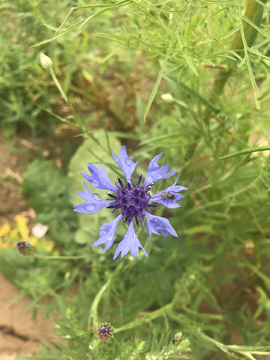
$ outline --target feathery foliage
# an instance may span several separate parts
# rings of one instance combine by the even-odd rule
[[[3,2],[6,14],[15,14],[19,27],[30,33],[28,17],[32,18],[31,37],[14,49],[10,41],[5,50],[1,79],[3,126],[9,134],[7,124],[26,121],[37,133],[42,133],[44,115],[53,129],[60,120],[77,128],[80,135],[87,137],[69,163],[68,178],[50,164],[38,161],[30,165],[25,175],[23,188],[37,213],[50,227],[51,235],[64,255],[50,257],[45,254],[19,262],[11,249],[2,250],[0,270],[8,272],[9,267],[26,268],[21,293],[32,295],[35,309],[46,307],[45,315],[53,316],[59,338],[52,344],[43,340],[40,354],[31,359],[199,359],[257,359],[269,353],[269,313],[270,279],[268,275],[270,254],[269,199],[270,165],[269,148],[269,71],[270,61],[269,2],[261,0],[210,0],[148,1],[142,0],[106,1],[90,4],[80,0],[72,4],[68,1],[25,2],[18,0],[13,5]],[[149,242],[146,230],[141,227],[138,234],[149,256],[146,260],[140,252],[136,258],[112,260],[112,255],[90,245],[99,238],[99,227],[111,218],[106,211],[94,217],[69,212],[68,196],[73,205],[80,201],[76,194],[81,172],[85,172],[87,163],[102,163],[113,177],[119,176],[119,169],[111,162],[110,149],[120,149],[120,140],[133,150],[132,159],[143,164],[163,150],[165,163],[180,170],[180,184],[190,188],[181,203],[183,207],[173,211],[157,208],[155,215],[168,217],[180,238],[152,236]],[[95,330],[105,321],[114,327],[114,338],[108,343],[99,342]],[[37,60],[39,52],[45,52],[53,61],[52,72],[41,71]],[[162,180],[152,190],[157,192],[172,184],[168,180]],[[21,60],[15,72],[10,71],[14,65],[14,56],[8,56],[9,50]],[[52,301],[47,305],[41,305],[40,300],[50,294]],[[115,243],[119,244],[125,232],[119,229]],[[146,176],[147,168],[141,164],[136,171]],[[77,286],[75,293],[68,297],[67,292],[72,284]],[[60,105],[69,108],[68,114],[59,111]],[[45,194],[55,195],[54,206]],[[19,281],[20,271],[13,273],[14,281]],[[22,55],[24,46],[32,46],[30,51]]]

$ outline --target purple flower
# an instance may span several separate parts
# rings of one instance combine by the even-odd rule
[[[140,247],[142,249],[146,257],[147,256],[148,256],[145,250],[138,239],[134,229],[133,222],[132,220],[129,225],[129,227],[125,236],[123,240],[118,245],[114,256],[113,259],[115,259],[119,254],[121,251],[121,258],[124,256],[130,251],[133,257],[137,257],[139,250]]]
[[[188,190],[185,186],[176,185],[179,176],[178,176],[173,185],[158,193],[151,196],[151,201],[154,202],[159,203],[163,205],[168,208],[175,208],[180,207],[182,206],[176,203],[183,198],[185,197],[180,193],[179,192],[183,190]],[[170,201],[173,199],[175,201]]]
[[[92,193],[85,183],[84,184],[87,192],[80,191],[76,192],[86,201],[81,204],[75,206],[73,211],[89,214],[93,214],[105,207],[112,210],[115,213],[120,210],[121,214],[112,221],[100,227],[100,238],[92,244],[98,247],[105,242],[105,245],[103,252],[107,251],[113,244],[118,225],[120,221],[127,222],[129,227],[124,238],[117,247],[114,257],[114,260],[121,252],[121,258],[130,251],[133,257],[137,257],[140,247],[146,256],[148,256],[145,250],[138,239],[134,229],[133,218],[137,226],[146,219],[146,227],[150,240],[151,232],[168,238],[168,232],[177,237],[179,237],[167,219],[162,217],[152,215],[149,211],[160,203],[168,208],[175,208],[181,206],[176,203],[184,197],[179,191],[187,190],[187,188],[176,184],[178,179],[171,186],[151,196],[150,192],[155,182],[173,176],[178,170],[169,171],[169,165],[164,165],[160,167],[157,163],[163,153],[158,155],[150,162],[145,182],[142,184],[142,175],[140,174],[138,180],[134,183],[130,180],[137,164],[132,161],[127,154],[125,145],[119,151],[119,157],[112,152],[113,157],[124,173],[126,180],[117,177],[118,182],[113,185],[107,174],[105,169],[99,164],[99,169],[90,163],[88,166],[91,176],[83,173],[83,177],[90,182],[95,187],[101,189],[109,190],[115,194],[107,193],[109,198],[104,200]]]

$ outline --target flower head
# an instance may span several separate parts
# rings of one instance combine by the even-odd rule
[[[125,145],[119,151],[119,157],[112,152],[113,157],[124,173],[126,180],[117,177],[117,181],[114,185],[109,178],[104,168],[99,163],[99,169],[91,164],[87,165],[91,175],[83,173],[81,175],[96,188],[108,190],[107,194],[109,198],[103,200],[95,194],[84,184],[87,192],[80,191],[76,192],[86,201],[81,204],[75,206],[73,211],[89,214],[93,214],[103,208],[112,209],[112,213],[121,212],[114,220],[100,227],[100,238],[92,244],[97,247],[106,242],[103,252],[107,251],[113,244],[117,227],[120,221],[127,222],[129,226],[126,234],[117,247],[114,257],[114,260],[121,252],[121,258],[130,251],[133,256],[137,257],[140,247],[146,256],[148,256],[136,235],[134,228],[133,219],[138,228],[146,217],[146,228],[149,234],[149,240],[152,232],[167,238],[169,233],[178,238],[178,236],[174,229],[166,218],[152,215],[149,211],[154,208],[159,204],[163,205],[168,208],[175,208],[180,206],[177,202],[185,196],[178,192],[188,189],[177,184],[178,176],[174,184],[157,194],[151,195],[150,191],[156,182],[160,180],[169,178],[175,174],[178,170],[169,171],[169,165],[164,165],[160,167],[157,163],[163,153],[158,155],[152,159],[149,165],[145,181],[142,184],[142,177],[141,173],[135,184],[130,180],[137,164],[132,161],[127,154]]]
[[[19,241],[17,244],[17,249],[18,253],[22,256],[28,256],[33,255],[34,249],[33,251],[33,247],[30,241],[26,240],[27,241]]]
[[[113,334],[113,329],[110,324],[106,323],[104,323],[100,325],[97,330],[97,335],[100,341],[102,341],[106,342],[112,339],[114,335]]]

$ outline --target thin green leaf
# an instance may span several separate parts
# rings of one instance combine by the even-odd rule
[[[83,9],[99,8],[101,7],[110,8],[114,8],[115,6],[115,4],[104,5],[100,4],[94,4],[92,5],[85,5],[74,7],[70,9],[68,14],[64,21],[58,29],[57,31],[61,29],[65,24],[73,12],[74,10]],[[90,18],[95,15],[98,13],[95,13],[90,16]],[[124,3],[126,2],[128,1],[124,1]],[[89,19],[88,17],[87,19]]]
[[[259,95],[259,91],[254,76],[251,66],[248,54],[248,48],[245,36],[244,29],[242,22],[241,21],[240,33],[241,31],[241,36],[243,44],[244,51],[245,55],[246,63],[250,77],[250,79],[252,86],[254,90],[254,96],[255,104],[257,109],[260,109],[260,102],[258,101]],[[241,6],[239,2],[239,14],[241,18]]]
[[[81,20],[81,21],[71,26],[65,30],[49,39],[44,40],[31,46],[30,48],[37,47],[38,47],[45,44],[53,41],[59,38],[70,31],[75,29],[79,27],[83,22],[85,20]]]
[[[160,140],[172,138],[178,137],[186,133],[186,134],[190,134],[192,132],[190,131],[185,132],[181,131],[182,132],[177,132],[170,134],[161,135],[145,140],[140,143],[141,146],[144,145],[154,142],[154,143],[157,142],[157,147],[158,146],[160,146],[160,144],[158,142]]]
[[[166,56],[163,63],[156,82],[153,89],[147,104],[144,114],[144,122],[149,111],[155,96],[161,80],[163,76],[172,48],[178,33],[179,33],[180,28],[182,25],[184,18],[188,11],[190,7],[190,5],[188,5],[175,31],[171,41],[168,48]]]
[[[164,60],[160,71],[158,77],[151,94],[148,101],[144,114],[144,122],[146,119],[146,117],[149,111],[155,96],[161,80],[163,76],[167,62],[168,61],[171,50],[176,37],[176,33],[178,29],[175,32],[175,33],[170,44],[169,48],[168,48],[166,56]]]
[[[256,0],[257,4],[258,3],[266,9],[270,11],[270,7],[265,4],[261,1],[260,0]]]
[[[269,35],[266,33],[259,27],[253,22],[249,19],[243,15],[242,14],[242,18],[248,23],[255,29],[259,32],[265,37],[268,39],[270,39],[270,35]]]
[[[176,10],[171,10],[161,9],[157,7],[151,6],[151,4],[146,2],[142,3],[135,0],[133,0],[133,3],[137,4],[140,7],[145,7],[149,12],[149,9],[155,11],[155,12],[166,13],[180,13],[186,10],[186,7],[182,9]]]
[[[254,273],[264,281],[265,285],[269,290],[270,288],[270,278],[263,273],[250,263],[246,260],[245,263],[245,265],[249,267]],[[270,349],[269,348],[268,346],[267,348],[261,349],[260,350]]]
[[[109,59],[119,52],[125,50],[125,48],[120,48],[116,49],[108,54],[102,61],[102,65],[103,64]]]
[[[62,352],[66,355],[71,359],[78,360],[82,360],[82,357],[75,352],[67,348],[60,343],[56,344],[61,348]]]
[[[253,48],[248,48],[248,51],[254,54],[255,55],[259,56],[260,57],[269,61],[270,59],[270,58],[262,54],[257,50],[251,49]]]
[[[214,107],[206,100],[202,97],[196,92],[181,82],[178,82],[172,78],[168,76],[164,76],[164,78],[176,86],[177,87],[182,89],[180,90],[183,90],[188,94],[199,101],[200,103],[204,105],[210,110],[215,113],[217,113],[220,111]]]
[[[181,39],[180,34],[177,34],[177,40],[180,48],[184,56],[187,63],[191,69],[195,74],[198,78],[198,73],[196,69],[186,52]]]
[[[112,40],[119,43],[123,45],[127,45],[128,40],[125,38],[121,36],[116,35],[107,33],[96,33],[92,35],[95,36],[107,39],[108,40]]]
[[[229,32],[219,38],[222,40],[225,39],[229,37],[235,33],[240,29],[240,25],[237,26]]]
[[[126,0],[122,2],[113,6],[107,6],[105,9],[101,10],[95,14],[90,16],[83,21],[79,28],[80,29],[88,22],[93,18],[109,10],[110,9],[118,8],[129,4],[132,2],[130,0]]]
[[[139,319],[137,319],[121,327],[114,330],[114,333],[116,333],[124,331],[129,330],[136,327],[144,324],[161,316],[163,316],[172,309],[172,304],[167,304],[167,305],[149,313],[143,317]]]
[[[107,6],[106,8],[99,11],[87,18],[78,22],[79,23],[74,24],[68,28],[64,30],[59,34],[56,35],[51,38],[40,42],[31,46],[31,48],[40,46],[55,40],[59,38],[72,30],[74,30],[78,28],[80,28],[89,21],[95,17],[96,17],[109,10],[112,9],[124,6],[131,2],[132,1],[125,1],[121,3],[113,6]],[[67,17],[64,22],[61,26],[66,22],[68,18],[71,14],[73,10],[72,9]]]
[[[223,160],[227,159],[241,155],[247,154],[255,152],[263,151],[268,150],[270,150],[270,146],[269,145],[265,145],[267,146],[253,147],[249,148],[238,151],[221,157],[220,156],[219,160]]]
[[[150,49],[165,50],[166,48],[167,47],[162,47],[154,46],[149,43],[147,43],[144,41],[143,41],[137,37],[133,35],[129,34],[129,36],[133,39],[134,39],[139,43],[140,43],[146,47],[146,49]],[[169,48],[170,50],[170,47]]]

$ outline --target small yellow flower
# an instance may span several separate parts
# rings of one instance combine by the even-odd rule
[[[11,229],[9,224],[7,223],[5,223],[0,229],[0,238],[4,237],[4,236],[8,235]]]
[[[29,235],[29,230],[27,226],[29,219],[21,215],[17,215],[15,218],[16,222],[17,222],[20,234],[23,239],[28,239]]]

